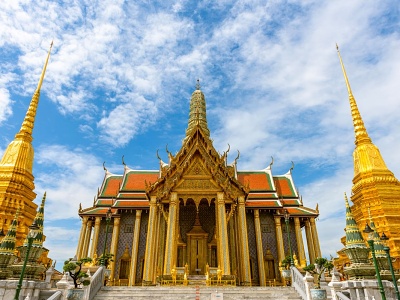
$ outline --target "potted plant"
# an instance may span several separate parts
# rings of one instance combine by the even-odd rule
[[[327,294],[325,289],[321,289],[321,278],[322,274],[326,271],[330,272],[333,268],[334,267],[332,263],[325,258],[316,258],[315,263],[316,264],[310,264],[302,269],[305,271],[316,275],[317,275],[316,282],[314,289],[310,290],[312,300],[313,299],[327,299]]]
[[[86,285],[90,284],[90,280],[87,279],[88,275],[87,273],[82,271],[82,265],[86,263],[90,262],[93,260],[91,258],[87,257],[88,258],[83,258],[77,261],[73,261],[72,259],[69,260],[64,262],[63,270],[66,272],[69,272],[69,276],[73,279],[75,289],[76,287],[77,289],[79,284]]]
[[[100,256],[97,261],[96,264],[99,265],[104,265],[108,270],[109,263],[113,261],[112,257],[113,259],[114,254],[110,253],[106,253],[106,254]]]
[[[291,264],[291,256],[289,255],[285,257],[280,264],[280,269],[282,277],[285,281],[286,285],[289,285],[291,276],[290,266]]]
[[[106,285],[111,273],[111,271],[112,270],[108,269],[110,262],[114,261],[113,260],[112,257],[113,259],[114,254],[108,253],[105,254],[100,256],[96,263],[98,265],[104,265],[106,269],[104,275],[105,275],[104,280],[104,286],[106,286]]]

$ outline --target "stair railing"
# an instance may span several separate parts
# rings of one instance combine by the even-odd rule
[[[92,300],[96,295],[103,285],[104,283],[105,270],[105,266],[100,266],[91,278],[90,284],[86,288],[84,296],[84,300]]]
[[[62,297],[62,291],[59,290],[57,291],[52,295],[47,299],[49,300],[60,300]]]
[[[294,266],[292,266],[291,269],[292,287],[294,287],[296,291],[301,297],[303,300],[307,300],[307,288],[304,281],[303,276],[298,269]]]

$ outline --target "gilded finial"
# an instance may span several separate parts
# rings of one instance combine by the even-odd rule
[[[47,57],[36,89],[31,100],[29,107],[19,132],[17,133],[16,137],[24,137],[30,139],[28,140],[32,140],[32,135],[36,113],[39,101],[40,91],[44,78],[48,63],[50,57],[51,51],[53,44],[53,42],[51,42],[50,48],[48,51]]]
[[[361,143],[372,143],[370,137],[369,137],[365,127],[360,113],[357,106],[355,99],[353,95],[347,75],[342,59],[339,49],[338,45],[336,43],[336,46],[341,66],[344,77],[348,92],[352,118],[353,120],[354,129],[355,133],[355,144],[358,145]]]
[[[124,155],[122,155],[122,163],[125,167],[126,165],[126,164],[124,160]]]
[[[103,167],[104,171],[108,172],[106,171],[108,171],[106,167],[105,166],[105,160],[103,163]]]
[[[200,85],[200,81],[201,80],[197,79],[196,88],[196,90],[200,90],[201,86]]]
[[[81,213],[83,209],[82,210],[82,205],[80,202],[79,207],[79,208],[78,212]]]
[[[350,207],[348,200],[348,198],[346,192],[344,192],[344,195],[346,208],[349,207]]]
[[[292,165],[289,171],[290,171],[291,174],[294,168],[294,163],[295,162],[291,161]]]
[[[273,167],[272,166],[274,162],[274,159],[272,155],[271,157],[271,161],[269,165],[269,167]]]

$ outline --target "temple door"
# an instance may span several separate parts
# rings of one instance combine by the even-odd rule
[[[207,247],[208,233],[203,230],[200,223],[199,218],[197,213],[195,223],[191,231],[187,233],[187,243],[189,266],[189,275],[205,275],[205,269],[207,261]]]

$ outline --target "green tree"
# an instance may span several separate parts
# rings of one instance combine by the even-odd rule
[[[85,272],[81,271],[83,263],[84,264],[92,261],[92,259],[88,257],[87,258],[83,258],[77,261],[72,261],[72,259],[69,260],[64,262],[63,270],[67,273],[68,271],[70,276],[73,280],[75,288],[78,288],[78,285],[82,283],[84,285],[86,285],[90,283],[90,281],[86,279],[88,276],[89,275]]]
[[[320,289],[320,282],[322,274],[326,271],[330,272],[333,269],[334,265],[329,261],[325,258],[316,258],[315,263],[316,264],[310,264],[307,266],[303,268],[303,270],[317,275],[317,282],[315,287],[316,289]]]

